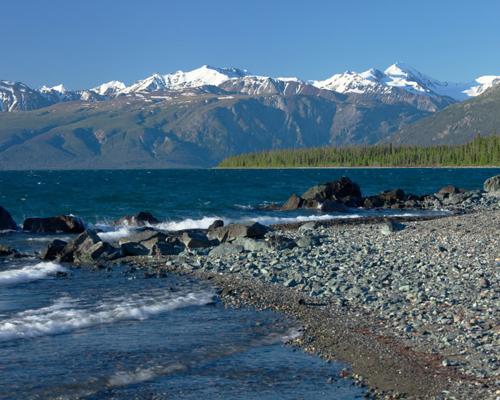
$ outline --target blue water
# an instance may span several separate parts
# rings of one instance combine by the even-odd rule
[[[242,399],[254,398],[353,399],[364,393],[339,377],[343,364],[329,363],[282,344],[297,335],[299,327],[294,322],[276,313],[228,309],[223,306],[210,285],[183,277],[169,276],[162,279],[146,279],[126,265],[115,265],[110,272],[41,261],[33,256],[20,259],[0,259],[0,399],[83,398],[95,399],[162,398],[215,398]],[[274,222],[339,216],[321,214],[317,211],[280,213],[263,210],[265,204],[283,204],[292,193],[301,194],[313,185],[348,176],[359,184],[365,196],[396,187],[415,194],[432,193],[450,184],[469,189],[480,189],[485,179],[500,173],[500,169],[301,169],[295,170],[31,171],[0,171],[0,205],[7,209],[19,225],[27,217],[73,214],[82,218],[88,226],[103,228],[103,240],[113,240],[130,233],[131,229],[111,227],[112,220],[141,211],[149,211],[162,222],[156,227],[167,230],[208,226],[216,217],[228,222],[249,219]],[[2,232],[0,243],[10,245],[28,255],[38,253],[54,239],[71,240],[71,235],[39,235],[17,232]],[[67,277],[55,277],[57,271],[68,273]]]

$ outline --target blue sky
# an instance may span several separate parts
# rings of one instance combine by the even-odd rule
[[[0,26],[1,41],[0,80],[21,81],[34,88],[46,85],[51,87],[61,83],[73,90],[94,87],[111,80],[119,80],[129,85],[154,73],[166,74],[180,70],[189,71],[206,64],[218,67],[232,67],[249,70],[253,74],[277,77],[297,77],[304,80],[322,80],[347,70],[361,72],[372,68],[385,69],[399,60],[434,78],[465,83],[483,75],[500,75],[500,28],[498,24],[500,2],[495,0],[421,0],[417,1],[335,0],[266,0],[241,1],[237,0],[144,0],[140,1],[118,0],[2,0]]]

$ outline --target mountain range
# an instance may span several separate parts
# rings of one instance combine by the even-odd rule
[[[363,73],[346,72],[322,81],[303,81],[296,78],[275,78],[252,75],[246,70],[214,68],[206,65],[193,71],[165,75],[155,74],[128,86],[116,80],[88,90],[70,91],[62,85],[50,88],[32,89],[20,82],[0,81],[0,169],[161,168],[215,166],[222,158],[238,153],[271,149],[329,145],[370,144],[396,137],[398,142],[407,142],[402,133],[416,122],[420,122],[483,96],[500,82],[500,76],[485,76],[468,83],[439,82],[402,63],[396,63],[384,71],[372,69]]]

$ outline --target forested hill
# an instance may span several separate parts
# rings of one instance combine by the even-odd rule
[[[425,167],[448,166],[500,166],[500,136],[495,133],[488,137],[478,136],[464,145],[445,145],[426,147],[422,146],[394,145],[350,146],[335,147],[329,146],[304,149],[290,149],[243,154],[229,157],[225,159],[219,164],[218,168],[284,168],[317,167]]]

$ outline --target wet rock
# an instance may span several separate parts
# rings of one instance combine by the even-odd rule
[[[39,258],[43,260],[56,260],[63,250],[67,244],[67,242],[57,239],[56,239],[44,249],[41,253]]]
[[[399,189],[393,189],[395,190],[387,191],[382,191],[379,196],[383,200],[391,202],[392,204],[405,200],[405,193],[403,190]]]
[[[149,225],[158,224],[160,221],[155,218],[150,212],[140,212],[133,216],[126,216],[120,219],[113,222],[113,226],[123,226],[121,225],[130,226],[140,226],[138,227]]]
[[[332,186],[329,184],[322,184],[313,187],[309,189],[304,193],[300,196],[305,200],[316,199],[331,199],[333,194],[334,194]]]
[[[66,245],[61,252],[58,259],[62,262],[72,262],[81,255],[85,255],[96,243],[102,242],[98,235],[96,230],[86,230]]]
[[[23,223],[23,230],[33,233],[82,233],[85,229],[83,221],[77,217],[65,215],[60,215],[60,216],[44,218],[27,218]]]
[[[385,203],[385,199],[382,198],[378,196],[370,196],[364,199],[363,206],[367,208],[374,208],[383,207]]]
[[[0,206],[0,230],[17,230],[18,228],[17,224],[16,223],[13,219],[10,214],[7,210]]]
[[[134,242],[139,243],[148,249],[150,249],[155,243],[160,242],[165,242],[168,237],[166,234],[152,230],[149,230],[125,237],[119,238],[119,245],[121,246],[127,243]]]
[[[7,256],[13,256],[19,253],[18,251],[14,249],[9,246],[4,245],[0,245],[0,256],[4,257]]]
[[[452,194],[456,194],[461,193],[461,190],[458,188],[452,185],[449,185],[449,186],[441,188],[438,193],[441,194],[448,194],[448,195]]]

